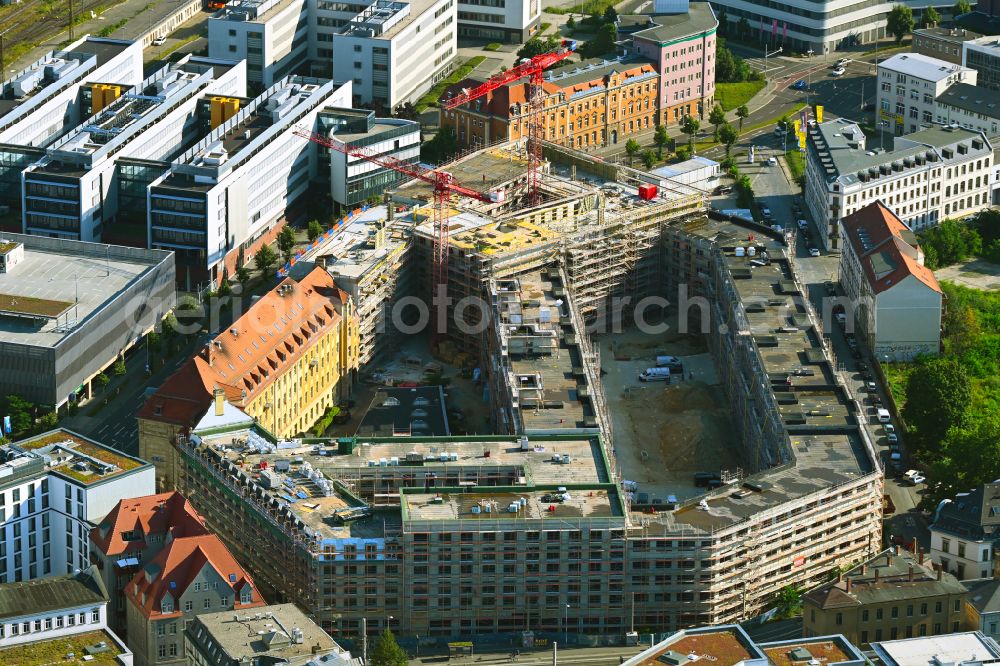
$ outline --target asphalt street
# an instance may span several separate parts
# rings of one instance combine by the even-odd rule
[[[770,131],[758,134],[754,141],[758,160],[749,165],[744,158],[739,167],[751,180],[759,205],[770,209],[773,222],[794,233],[792,259],[797,275],[807,290],[814,310],[821,319],[822,329],[833,353],[833,360],[851,397],[864,414],[863,423],[886,471],[885,492],[892,501],[895,511],[886,513],[885,538],[898,537],[908,545],[915,539],[922,548],[929,549],[930,539],[925,518],[917,507],[926,488],[923,484],[916,486],[900,478],[899,472],[906,468],[905,444],[897,430],[898,445],[903,457],[898,469],[894,469],[889,456],[891,452],[886,430],[877,420],[874,397],[878,396],[884,403],[886,399],[882,386],[877,384],[873,392],[867,384],[874,379],[869,369],[873,364],[873,360],[861,341],[856,341],[857,351],[852,350],[844,331],[833,321],[832,304],[824,302],[830,295],[828,288],[837,282],[839,274],[839,254],[831,254],[824,251],[817,257],[810,256],[811,243],[798,230],[797,220],[805,217],[794,213],[796,205],[801,206],[799,190],[789,179],[788,171],[778,166],[767,166],[765,157],[782,154],[781,140]],[[734,201],[718,198],[714,205],[718,208],[732,207]],[[810,221],[808,234],[814,238],[816,233]]]

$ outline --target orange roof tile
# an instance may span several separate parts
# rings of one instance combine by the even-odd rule
[[[90,534],[91,540],[98,549],[107,556],[116,556],[131,551],[142,550],[146,545],[145,538],[153,534],[162,535],[170,534],[175,538],[209,533],[202,518],[187,499],[175,491],[141,497],[121,500]],[[126,532],[134,532],[143,538],[126,542],[121,535]]]
[[[147,617],[168,617],[179,614],[181,597],[201,571],[207,567],[214,570],[232,591],[236,609],[265,605],[248,573],[238,564],[230,552],[216,535],[212,534],[175,538],[152,560],[145,564],[126,587],[126,598],[132,603]],[[240,592],[246,584],[253,588],[253,601],[248,604],[239,604]],[[174,612],[165,614],[161,612],[163,597],[169,593],[174,597]]]
[[[161,421],[192,428],[211,405],[214,389],[222,389],[230,403],[243,407],[288,368],[325,332],[340,323],[342,307],[349,297],[323,268],[317,267],[299,281],[287,278],[265,295],[226,331],[218,335],[197,355],[189,359],[145,402],[137,418]]]
[[[941,288],[932,271],[913,255],[917,253],[922,257],[914,233],[887,207],[880,200],[864,207],[845,217],[842,221],[844,232],[852,246],[875,293],[882,293],[911,275],[940,294]]]

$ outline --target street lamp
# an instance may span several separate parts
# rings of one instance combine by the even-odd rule
[[[565,606],[564,625],[564,645],[568,645],[568,611],[571,605],[567,603]]]

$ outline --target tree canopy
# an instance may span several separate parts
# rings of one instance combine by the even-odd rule
[[[972,10],[971,4],[966,0],[958,0],[953,8],[953,16],[957,16],[971,12]]]
[[[727,122],[723,122],[718,131],[719,138],[726,148],[726,157],[730,157],[731,147],[735,144],[739,137],[739,134],[733,126]]]
[[[941,16],[933,6],[927,7],[923,14],[923,22],[925,27],[932,27],[941,22]]]
[[[700,128],[700,121],[690,115],[685,115],[682,120],[681,125],[681,131],[684,133],[689,135],[689,147],[693,152],[694,140],[695,136]]]
[[[263,245],[254,255],[254,260],[257,267],[266,275],[276,263],[278,258],[276,252],[268,245]]]
[[[907,401],[901,412],[921,450],[934,453],[940,451],[942,443],[952,428],[962,428],[965,424],[972,393],[971,382],[967,371],[956,359],[948,357],[920,358],[915,369],[908,377],[906,389]]]
[[[369,655],[370,666],[407,666],[408,662],[408,655],[398,644],[392,632],[386,629],[377,638]]]
[[[890,11],[887,17],[887,29],[889,33],[893,35],[897,44],[901,43],[904,37],[912,31],[914,27],[914,21],[911,7],[897,3]]]

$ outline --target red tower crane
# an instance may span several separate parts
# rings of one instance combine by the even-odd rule
[[[496,202],[501,200],[501,193],[484,193],[459,184],[450,173],[435,170],[421,165],[403,161],[387,155],[374,155],[368,149],[332,140],[325,136],[297,126],[292,131],[298,136],[351,157],[365,160],[430,184],[434,193],[433,218],[432,296],[437,296],[441,286],[447,284],[448,262],[448,230],[446,208],[452,193],[485,202]],[[440,327],[446,325],[445,304],[443,299],[435,298],[435,336],[445,333]]]
[[[541,141],[544,137],[542,117],[544,106],[543,74],[544,70],[571,55],[576,50],[576,42],[572,40],[563,40],[561,47],[555,51],[538,55],[524,60],[516,66],[492,77],[483,83],[471,89],[465,89],[459,94],[441,103],[445,110],[452,110],[461,105],[486,95],[494,90],[528,76],[529,82],[527,123],[528,127],[527,153],[529,158],[528,179],[528,197],[531,204],[537,203],[539,198],[538,179],[538,171],[541,161]]]

